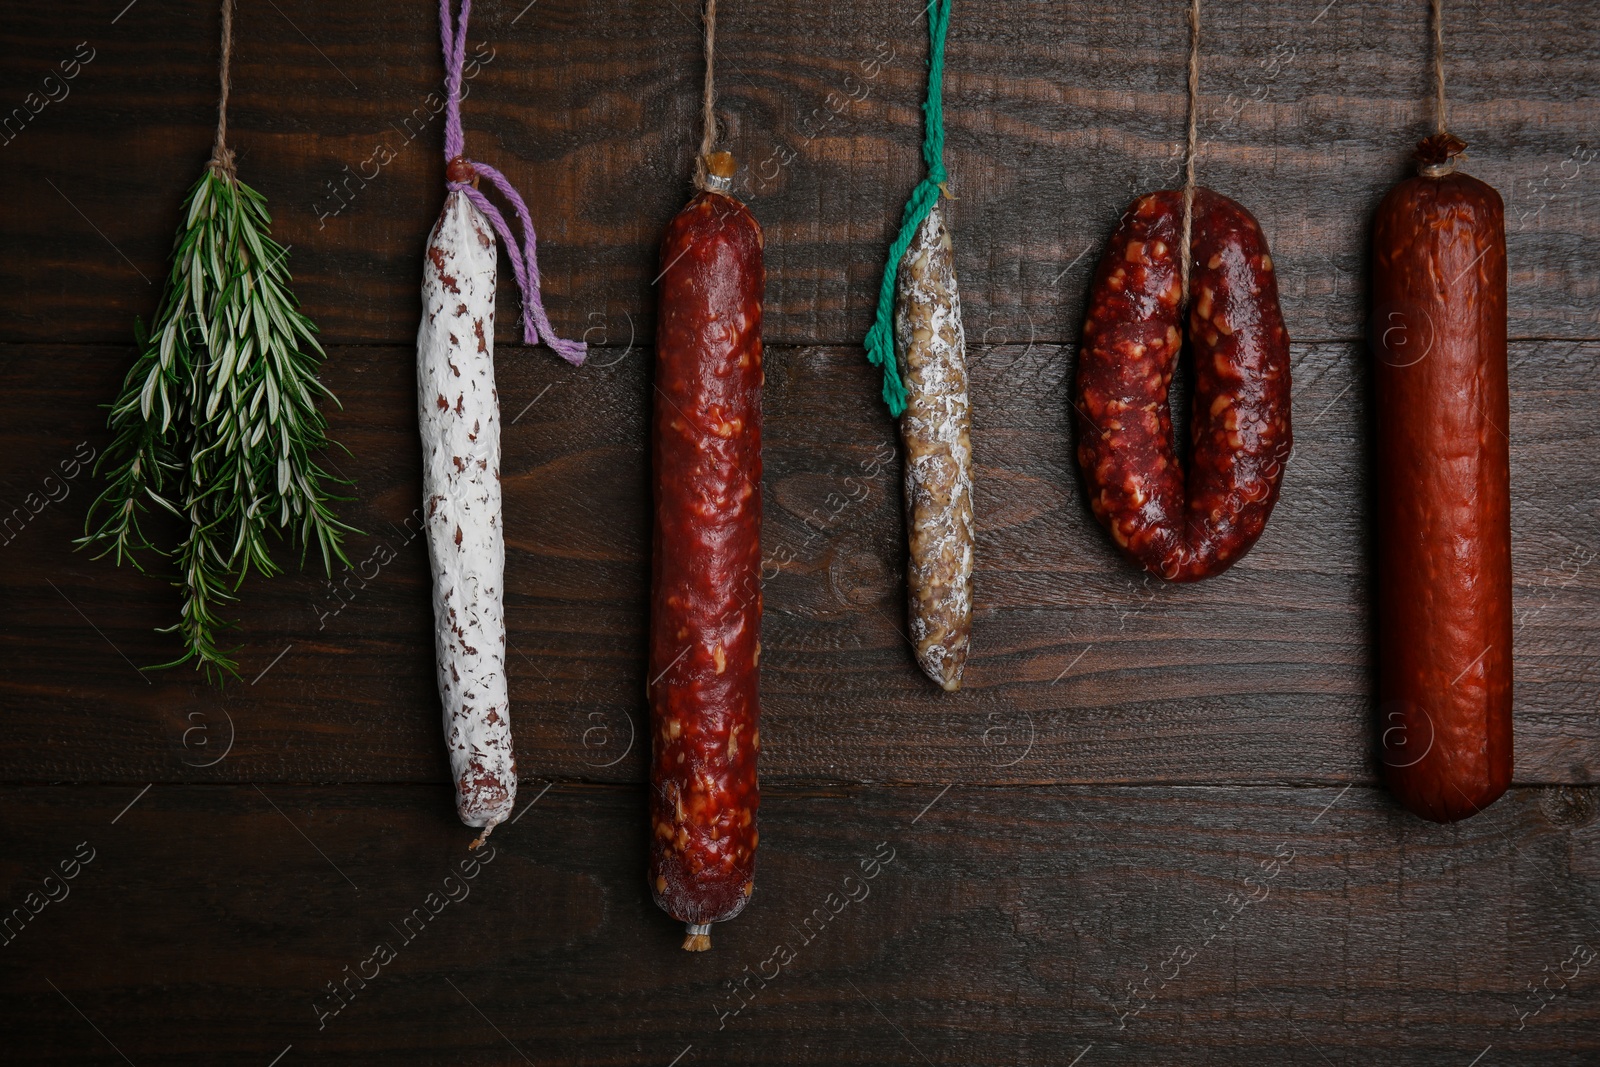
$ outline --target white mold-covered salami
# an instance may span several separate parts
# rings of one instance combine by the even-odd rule
[[[515,800],[516,776],[509,719],[503,598],[504,547],[501,512],[499,415],[493,363],[496,239],[489,223],[460,190],[451,190],[429,241],[423,280],[423,315],[418,336],[419,420],[424,460],[424,509],[432,567],[438,679],[459,816],[466,825],[490,830],[509,816]]]
[[[898,268],[895,308],[895,348],[908,399],[899,421],[905,450],[904,496],[909,540],[908,581],[908,622],[918,661],[924,672],[949,692],[959,688],[969,645],[972,609],[971,582],[974,543],[969,402],[964,337],[950,235],[935,204],[917,230]]]

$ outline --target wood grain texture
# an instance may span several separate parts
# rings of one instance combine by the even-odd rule
[[[914,668],[903,630],[903,538],[895,435],[859,346],[903,199],[919,176],[926,29],[913,2],[723,3],[718,38],[722,132],[768,240],[763,825],[753,907],[692,958],[645,891],[644,702],[649,480],[645,447],[657,242],[687,194],[701,78],[696,0],[479,0],[473,15],[466,146],[521,187],[538,224],[545,299],[559,332],[600,346],[582,370],[514,345],[517,297],[502,269],[500,352],[513,715],[525,806],[493,839],[495,859],[463,881],[434,684],[413,389],[421,250],[442,198],[438,31],[430,4],[239,3],[230,130],[242,176],[267,196],[308,314],[325,330],[339,468],[352,479],[353,570],[330,584],[297,572],[243,590],[241,680],[220,694],[189,674],[138,671],[171,656],[172,590],[69,549],[97,486],[78,460],[106,445],[102,413],[127,365],[133,318],[153,313],[182,198],[210,150],[215,98],[216,0],[98,0],[0,10],[0,548],[1,1058],[21,1063],[694,1064],[1584,1065],[1600,1060],[1600,963],[1571,962],[1600,946],[1600,655],[1600,215],[1594,213],[1600,10],[1585,4],[1447,3],[1451,123],[1508,207],[1518,786],[1477,819],[1441,828],[1405,816],[1376,785],[1371,697],[1365,276],[1371,211],[1431,124],[1424,3],[1207,1],[1199,179],[1253,211],[1271,242],[1293,346],[1295,451],[1276,513],[1250,557],[1217,581],[1175,589],[1122,565],[1081,501],[1066,402],[1089,273],[1133,196],[1178,182],[1185,106],[1183,5],[957,4],[945,80],[952,220],[971,360],[978,527],[974,653],[959,697],[939,695]],[[68,883],[44,881],[82,841],[96,852]],[[881,845],[895,857],[871,882],[847,881]],[[397,953],[364,987],[354,979],[382,941]]]
[[[1330,343],[1294,347],[1296,449],[1279,506],[1259,545],[1233,572],[1196,586],[1168,586],[1121,563],[1086,509],[1070,451],[1066,387],[1073,351],[1049,346],[974,349],[972,365],[978,525],[974,649],[965,692],[941,696],[917,673],[903,631],[903,530],[891,425],[875,398],[872,370],[854,349],[770,348],[766,408],[763,775],[770,780],[1042,782],[1370,782],[1375,777],[1368,615],[1364,349]],[[434,693],[424,542],[415,536],[420,488],[410,351],[383,347],[333,348],[326,377],[346,406],[332,416],[332,433],[352,454],[335,460],[357,487],[346,517],[363,530],[337,590],[308,573],[245,586],[243,680],[219,697],[187,671],[141,676],[132,668],[171,657],[170,639],[152,633],[177,607],[159,581],[70,551],[92,488],[83,475],[6,544],[0,647],[25,668],[0,677],[10,725],[0,743],[0,776],[11,780],[446,781]],[[641,781],[648,567],[647,352],[609,348],[575,371],[535,350],[500,351],[512,713],[521,774],[622,782]],[[1523,783],[1590,783],[1600,776],[1600,734],[1593,717],[1600,607],[1600,475],[1592,464],[1600,343],[1524,342],[1513,346],[1511,374],[1516,602],[1516,781]],[[87,403],[63,409],[51,398],[111,396],[126,350],[21,345],[7,352],[0,387],[18,406],[0,437],[11,463],[3,500],[14,510],[80,442],[104,443]],[[201,769],[229,733],[238,735],[226,761]]]
[[[1134,1064],[1229,1065],[1247,1063],[1462,1067],[1492,1045],[1483,1063],[1579,1067],[1600,1056],[1600,962],[1561,964],[1600,942],[1600,833],[1593,790],[1516,790],[1478,819],[1445,829],[1421,823],[1369,788],[982,788],[963,785],[767,791],[757,893],[741,918],[716,927],[709,954],[678,952],[679,928],[653,908],[643,883],[643,788],[561,786],[528,792],[519,821],[495,833],[493,859],[465,878],[466,840],[444,787],[303,788],[224,786],[11,787],[3,791],[9,841],[0,869],[6,908],[16,907],[83,841],[95,852],[59,898],[8,934],[0,1011],[13,1063],[207,1063],[329,1060],[355,1064],[784,1064],[1070,1064]],[[1530,993],[1549,977],[1542,1012]],[[378,944],[395,957],[376,967]]]
[[[1179,182],[1186,30],[1180,10],[1015,0],[956,15],[946,74],[947,147],[964,312],[974,342],[1075,341],[1089,268],[1133,195]],[[0,341],[125,341],[135,315],[150,316],[176,224],[177,203],[207,157],[214,122],[216,5],[208,0],[142,0],[113,23],[122,1],[74,7],[11,5],[0,18],[0,37],[17,58],[0,69],[0,105],[19,108],[81,41],[95,51],[62,98],[6,130],[0,196],[8,214],[0,244]],[[656,247],[663,227],[687,194],[701,78],[696,6],[686,0],[550,0],[478,4],[470,36],[484,57],[465,105],[468,151],[503,168],[527,193],[538,229],[547,305],[560,332],[617,342],[650,335]],[[442,195],[442,124],[427,101],[443,76],[433,7],[284,2],[246,6],[238,18],[230,131],[244,177],[267,195],[309,313],[332,341],[407,343],[415,333],[418,259]],[[1199,179],[1246,205],[1263,224],[1279,267],[1288,331],[1297,340],[1353,340],[1363,333],[1367,219],[1430,123],[1424,4],[1299,0],[1267,9],[1240,1],[1207,5]],[[744,166],[741,185],[768,235],[768,342],[855,344],[865,332],[888,238],[918,177],[926,31],[914,5],[881,0],[729,5],[721,14],[719,95],[726,142]],[[1591,338],[1600,333],[1600,216],[1583,206],[1595,196],[1594,101],[1600,90],[1600,11],[1583,4],[1502,5],[1453,3],[1448,36],[1452,126],[1472,144],[1470,170],[1497,187],[1508,201],[1511,336]],[[502,306],[516,306],[507,271]]]

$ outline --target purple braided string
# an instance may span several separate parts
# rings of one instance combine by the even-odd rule
[[[460,113],[460,91],[463,74],[467,23],[470,12],[471,0],[463,0],[458,22],[453,22],[450,9],[452,0],[440,0],[440,23],[447,84],[445,151],[447,161],[461,155],[465,149]]]
[[[513,205],[525,238],[519,246],[503,214],[471,183],[447,182],[448,188],[462,192],[473,206],[488,218],[504,244],[523,298],[524,343],[537,345],[542,337],[546,345],[576,367],[586,359],[586,344],[556,337],[542,302],[536,255],[536,234],[526,203],[506,177],[492,166],[465,159],[460,107],[467,27],[472,0],[462,0],[458,18],[451,20],[451,0],[440,0],[441,35],[447,78],[445,153],[447,162],[460,157],[491,184]]]

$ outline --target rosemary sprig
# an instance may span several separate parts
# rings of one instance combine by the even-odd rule
[[[185,653],[162,668],[193,661],[211,678],[238,673],[230,652],[218,645],[218,632],[233,625],[218,614],[222,604],[233,599],[252,567],[266,576],[281,571],[268,551],[268,532],[284,535],[304,553],[315,543],[330,577],[335,559],[348,565],[341,538],[352,529],[334,516],[328,484],[343,482],[320,468],[313,456],[329,445],[317,398],[336,400],[315,375],[324,353],[290,291],[285,249],[271,239],[264,197],[236,178],[228,154],[210,164],[188,195],[164,295],[148,332],[136,324],[139,353],[108,416],[114,439],[97,465],[109,483],[90,510],[80,545],[92,545],[143,570],[142,551],[173,558],[184,603],[179,621],[163,630],[183,637]],[[153,544],[143,525],[153,507],[169,512],[187,524],[187,533],[170,553]]]

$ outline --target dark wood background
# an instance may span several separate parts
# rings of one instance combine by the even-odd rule
[[[511,343],[516,293],[502,288],[500,346],[512,684],[523,810],[471,880],[458,874],[470,836],[453,818],[434,687],[424,546],[414,535],[419,486],[412,371],[420,251],[442,196],[441,120],[423,121],[442,74],[432,5],[241,0],[230,126],[243,177],[268,196],[308,314],[323,328],[357,536],[339,597],[313,572],[248,584],[240,611],[243,679],[219,693],[188,672],[140,673],[170,655],[174,594],[160,582],[70,550],[97,484],[71,460],[104,447],[103,411],[130,359],[132,319],[152,313],[183,194],[207,157],[214,118],[215,4],[96,0],[82,5],[8,5],[0,20],[0,119],[35,93],[57,96],[0,144],[0,575],[4,914],[50,886],[57,897],[0,948],[7,1062],[494,1064],[1591,1064],[1600,1060],[1600,698],[1600,211],[1600,9],[1585,3],[1447,2],[1453,124],[1508,205],[1517,666],[1515,788],[1476,820],[1439,828],[1402,813],[1378,787],[1370,687],[1364,271],[1369,215],[1430,123],[1422,0],[1206,4],[1201,179],[1253,209],[1273,243],[1294,350],[1296,451],[1275,517],[1252,555],[1223,577],[1191,588],[1162,585],[1119,563],[1081,502],[1065,404],[1087,276],[1127,200],[1177,179],[1183,118],[1184,4],[957,2],[945,85],[957,252],[973,366],[980,542],[973,660],[961,695],[942,695],[916,673],[904,640],[898,466],[864,474],[895,438],[859,346],[890,233],[917,178],[927,29],[915,1],[723,2],[719,111],[767,240],[766,551],[789,561],[765,591],[762,869],[754,905],[694,958],[644,892],[643,739],[648,520],[647,415],[655,242],[686,194],[701,71],[694,0],[479,0],[469,36],[483,61],[465,105],[469,152],[502,167],[529,195],[552,319],[599,347],[582,370]],[[328,985],[353,975],[384,941],[395,954],[335,1015]],[[94,857],[68,883],[44,882],[83,842]],[[88,48],[94,55],[64,87],[45,77]],[[870,882],[844,881],[872,854],[893,857]],[[406,916],[433,907],[423,933],[401,934]]]

